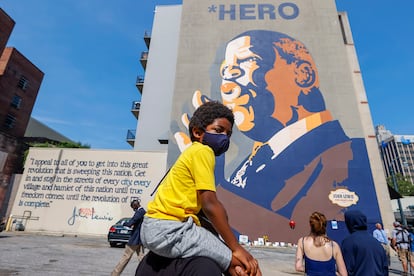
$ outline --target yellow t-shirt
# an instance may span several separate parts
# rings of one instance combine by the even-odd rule
[[[160,219],[185,221],[190,215],[196,224],[200,225],[197,215],[201,208],[201,202],[197,195],[197,190],[205,190],[216,191],[214,174],[215,158],[214,152],[210,147],[194,141],[191,146],[184,151],[179,157],[171,169],[158,188],[157,192],[153,201],[148,203],[146,216],[153,218]]]

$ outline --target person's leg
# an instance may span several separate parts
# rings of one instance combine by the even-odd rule
[[[414,252],[411,251],[410,254],[410,259],[411,257],[410,261],[410,265],[413,270],[414,268]]]
[[[230,249],[220,240],[210,232],[194,223],[190,216],[186,222],[152,219],[145,216],[143,225],[145,227],[141,229],[141,238],[143,245],[153,252],[161,256],[172,258],[183,258],[201,256],[211,258],[219,264],[223,272],[227,269],[231,261],[232,253]]]
[[[390,250],[389,245],[385,244],[382,244],[383,247],[386,253],[387,258],[388,262],[388,266],[392,265],[391,264]]]
[[[406,274],[408,272],[407,257],[407,250],[401,249],[399,249],[399,258],[402,264],[403,272]]]
[[[148,254],[146,254],[138,266],[136,272],[135,276],[191,276],[195,275],[200,276],[222,276],[221,270],[217,263],[210,259],[206,257],[177,258],[175,259],[163,257],[156,254],[150,251]]]
[[[137,255],[138,261],[139,262],[141,261],[144,255],[144,251],[140,249],[144,248],[141,246],[143,245],[137,245],[133,247],[133,248]]]
[[[215,261],[222,269],[222,271],[226,271],[230,264],[232,257],[232,253],[225,243],[223,242],[216,236],[204,228],[200,227],[193,223],[191,228],[185,233],[186,239],[182,239],[179,246],[182,250],[183,257],[191,257],[196,256],[207,257]]]
[[[185,276],[191,276],[195,275],[200,276],[222,276],[221,269],[216,262],[211,259],[207,257],[194,257],[180,265],[182,268],[180,275]]]
[[[407,250],[407,270],[409,270],[410,274],[411,275],[413,271],[412,270],[412,260],[413,262],[411,250],[409,250],[411,249]]]
[[[120,260],[116,266],[115,267],[111,274],[111,276],[119,276],[122,272],[128,263],[135,251],[136,246],[129,246],[128,243],[125,247],[124,253],[123,254]]]

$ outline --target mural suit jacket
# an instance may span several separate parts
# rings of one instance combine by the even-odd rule
[[[331,121],[321,125],[301,136],[276,156],[269,146],[262,146],[250,160],[246,158],[230,177],[230,181],[224,181],[224,172],[217,168],[216,174],[223,177],[217,179],[217,193],[218,197],[225,207],[230,218],[230,223],[236,233],[247,235],[253,239],[266,235],[273,241],[297,242],[297,237],[308,234],[309,228],[309,216],[314,211],[319,211],[325,214],[328,220],[338,220],[338,230],[333,230],[328,226],[328,235],[339,242],[348,234],[345,225],[343,215],[345,208],[332,203],[329,197],[330,192],[343,187],[359,196],[356,204],[347,208],[359,208],[369,215],[368,222],[380,221],[380,214],[364,139],[363,138],[351,139],[347,137],[338,121]],[[292,230],[289,226],[289,220],[295,220],[296,228]],[[244,187],[233,185],[240,182],[245,183]]]
[[[140,245],[141,243],[140,236],[140,232],[141,226],[144,216],[146,212],[144,208],[143,207],[139,207],[135,212],[133,217],[128,221],[124,223],[124,226],[133,227],[132,233],[130,239],[129,237],[128,245]]]

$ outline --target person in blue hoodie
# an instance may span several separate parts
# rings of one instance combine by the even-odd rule
[[[349,276],[364,276],[368,275],[373,276],[389,276],[388,267],[388,260],[385,251],[375,238],[367,231],[367,217],[360,210],[350,210],[345,212],[345,222],[350,235],[343,240],[341,247],[345,263]]]

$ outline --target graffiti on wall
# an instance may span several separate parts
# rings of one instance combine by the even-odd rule
[[[61,200],[70,200],[96,202],[125,203],[130,202],[129,197],[134,196],[138,198],[143,193],[143,189],[148,188],[152,181],[146,178],[146,169],[148,169],[148,162],[135,162],[123,161],[119,162],[106,160],[104,161],[80,160],[74,159],[56,160],[52,158],[46,160],[31,158],[27,164],[26,174],[23,185],[24,189],[20,195],[19,206],[39,208],[49,208],[53,202]]]
[[[157,153],[145,153],[129,151],[101,151],[57,149],[48,150],[40,149],[31,149],[27,158],[24,171],[14,203],[12,213],[19,214],[30,210],[33,216],[38,216],[39,220],[29,223],[26,228],[35,230],[39,228],[44,229],[47,224],[55,231],[78,231],[87,225],[97,224],[93,232],[105,232],[107,227],[98,230],[99,226],[112,224],[121,218],[131,216],[130,201],[137,199],[145,206],[158,179],[165,169],[165,154]]]

